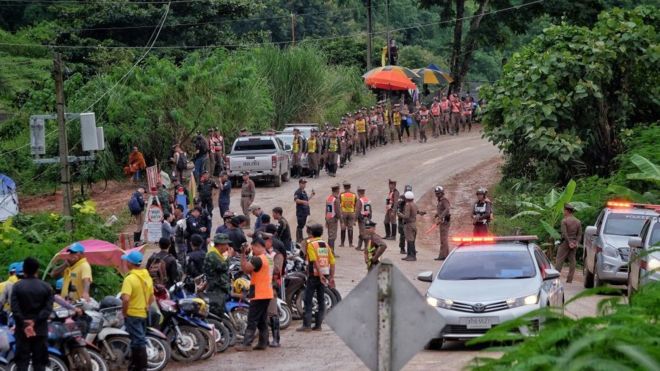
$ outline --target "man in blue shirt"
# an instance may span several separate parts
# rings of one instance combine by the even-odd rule
[[[299,181],[299,188],[294,194],[294,201],[296,204],[296,215],[297,221],[296,236],[296,240],[299,244],[303,239],[303,229],[305,226],[307,219],[310,214],[309,200],[310,202],[311,198],[306,194],[305,188],[307,181],[301,178]],[[312,189],[311,195],[312,197],[316,194]]]
[[[256,218],[254,229],[255,232],[260,231],[264,224],[268,224],[263,220],[268,218],[268,223],[270,222],[270,217],[265,213],[263,211],[260,206],[256,205],[251,205],[249,209],[249,210]]]
[[[220,188],[219,201],[220,215],[224,215],[229,210],[230,204],[230,200],[232,185],[231,181],[229,180],[227,172],[222,172],[220,176]]]

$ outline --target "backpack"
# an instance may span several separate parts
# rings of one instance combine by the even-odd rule
[[[141,197],[139,193],[135,192],[131,197],[128,203],[128,207],[131,214],[135,215],[139,214],[143,211],[143,207],[140,205],[140,201],[139,198]]]
[[[149,275],[153,278],[154,285],[159,284],[168,284],[167,269],[167,255],[164,256],[159,253],[153,255],[151,263],[148,268]]]
[[[181,152],[183,153],[179,153],[176,165],[176,168],[179,170],[183,170],[187,169],[187,162],[188,162],[186,153]]]

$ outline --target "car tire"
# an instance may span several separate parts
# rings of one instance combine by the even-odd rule
[[[282,175],[282,181],[287,182],[290,180],[290,173],[288,172]]]
[[[597,267],[594,271],[593,276],[593,287],[595,288],[603,286],[603,282],[604,283],[600,278],[598,274]],[[593,266],[596,267],[596,265]]]
[[[590,272],[587,266],[586,261],[583,269],[584,281],[584,287],[587,288],[592,288],[594,285],[594,274]]]
[[[444,338],[435,338],[430,340],[426,347],[429,350],[442,350],[442,348],[444,344],[445,343]]]
[[[279,175],[278,175],[273,178],[273,185],[276,187],[280,187],[282,184],[282,177]]]

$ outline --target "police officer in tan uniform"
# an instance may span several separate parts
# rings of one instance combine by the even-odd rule
[[[338,165],[338,161],[340,149],[340,141],[337,137],[337,131],[334,127],[330,129],[330,135],[327,141],[327,164],[328,172],[331,177],[335,177]]]
[[[340,185],[337,183],[331,187],[331,194],[327,197],[326,201],[325,212],[325,218],[326,226],[328,237],[328,243],[332,250],[335,251],[335,243],[337,236],[338,224],[340,220],[340,204],[339,197]]]
[[[344,180],[343,186],[345,191],[340,194],[341,227],[341,242],[340,247],[344,247],[346,232],[348,232],[349,247],[353,247],[353,228],[356,218],[355,214],[357,205],[357,195],[350,190],[351,186],[350,182]]]
[[[359,233],[358,240],[358,244],[355,250],[361,251],[363,241],[366,240],[365,233],[365,223],[372,218],[371,202],[366,195],[366,191],[364,187],[358,186],[357,190],[358,192],[358,199],[356,207],[356,215],[358,226]]]
[[[243,213],[247,219],[247,228],[251,227],[250,226],[250,212],[249,207],[254,201],[256,193],[255,183],[249,178],[249,172],[243,172],[243,182],[241,188],[241,206]]]
[[[308,162],[309,174],[310,178],[318,177],[319,173],[320,146],[320,141],[318,137],[318,131],[315,127],[311,131],[311,137],[307,140],[306,144],[306,150]]]
[[[579,242],[582,238],[582,230],[581,221],[573,215],[575,208],[567,202],[564,207],[564,217],[561,223],[561,242],[558,248],[555,267],[560,273],[564,262],[567,258],[569,261],[569,271],[566,282],[571,284],[575,272],[576,262],[576,252]]]
[[[404,227],[404,234],[407,245],[407,256],[401,259],[405,261],[416,261],[416,253],[415,242],[417,230],[416,219],[418,212],[418,208],[414,200],[414,195],[411,190],[404,193],[405,203],[403,211],[398,213],[402,220]]]
[[[292,163],[291,178],[300,178],[302,175],[301,157],[304,150],[305,141],[304,140],[300,133],[300,129],[294,128],[293,133],[294,133],[294,137],[292,141]]]
[[[435,224],[438,225],[440,237],[440,251],[438,257],[433,260],[441,261],[446,259],[449,253],[449,246],[448,237],[450,225],[450,204],[448,200],[445,196],[444,189],[442,186],[436,186],[434,190],[437,200],[436,212],[434,219]]]
[[[386,199],[386,205],[384,223],[386,235],[383,239],[390,240],[395,240],[397,231],[397,217],[396,213],[397,203],[400,196],[399,192],[396,188],[396,180],[389,179],[388,183],[389,189],[388,195]]]
[[[365,243],[364,256],[366,266],[369,273],[373,268],[379,264],[381,257],[387,248],[387,246],[383,239],[375,232],[376,223],[370,220],[365,220],[364,239]]]

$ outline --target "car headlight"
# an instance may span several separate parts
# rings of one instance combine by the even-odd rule
[[[434,307],[438,307],[448,309],[450,309],[453,304],[453,301],[448,299],[444,299],[436,298],[429,296],[427,296],[426,300],[428,304]]]
[[[647,263],[647,270],[650,271],[659,270],[660,268],[660,260],[655,258],[650,258]]]
[[[509,308],[513,308],[528,305],[533,305],[538,303],[539,295],[537,294],[533,294],[535,295],[530,295],[523,297],[507,299],[506,301],[509,307]]]
[[[614,257],[614,258],[619,257],[618,250],[614,247],[610,245],[605,245],[605,246],[602,251],[605,256]]]

